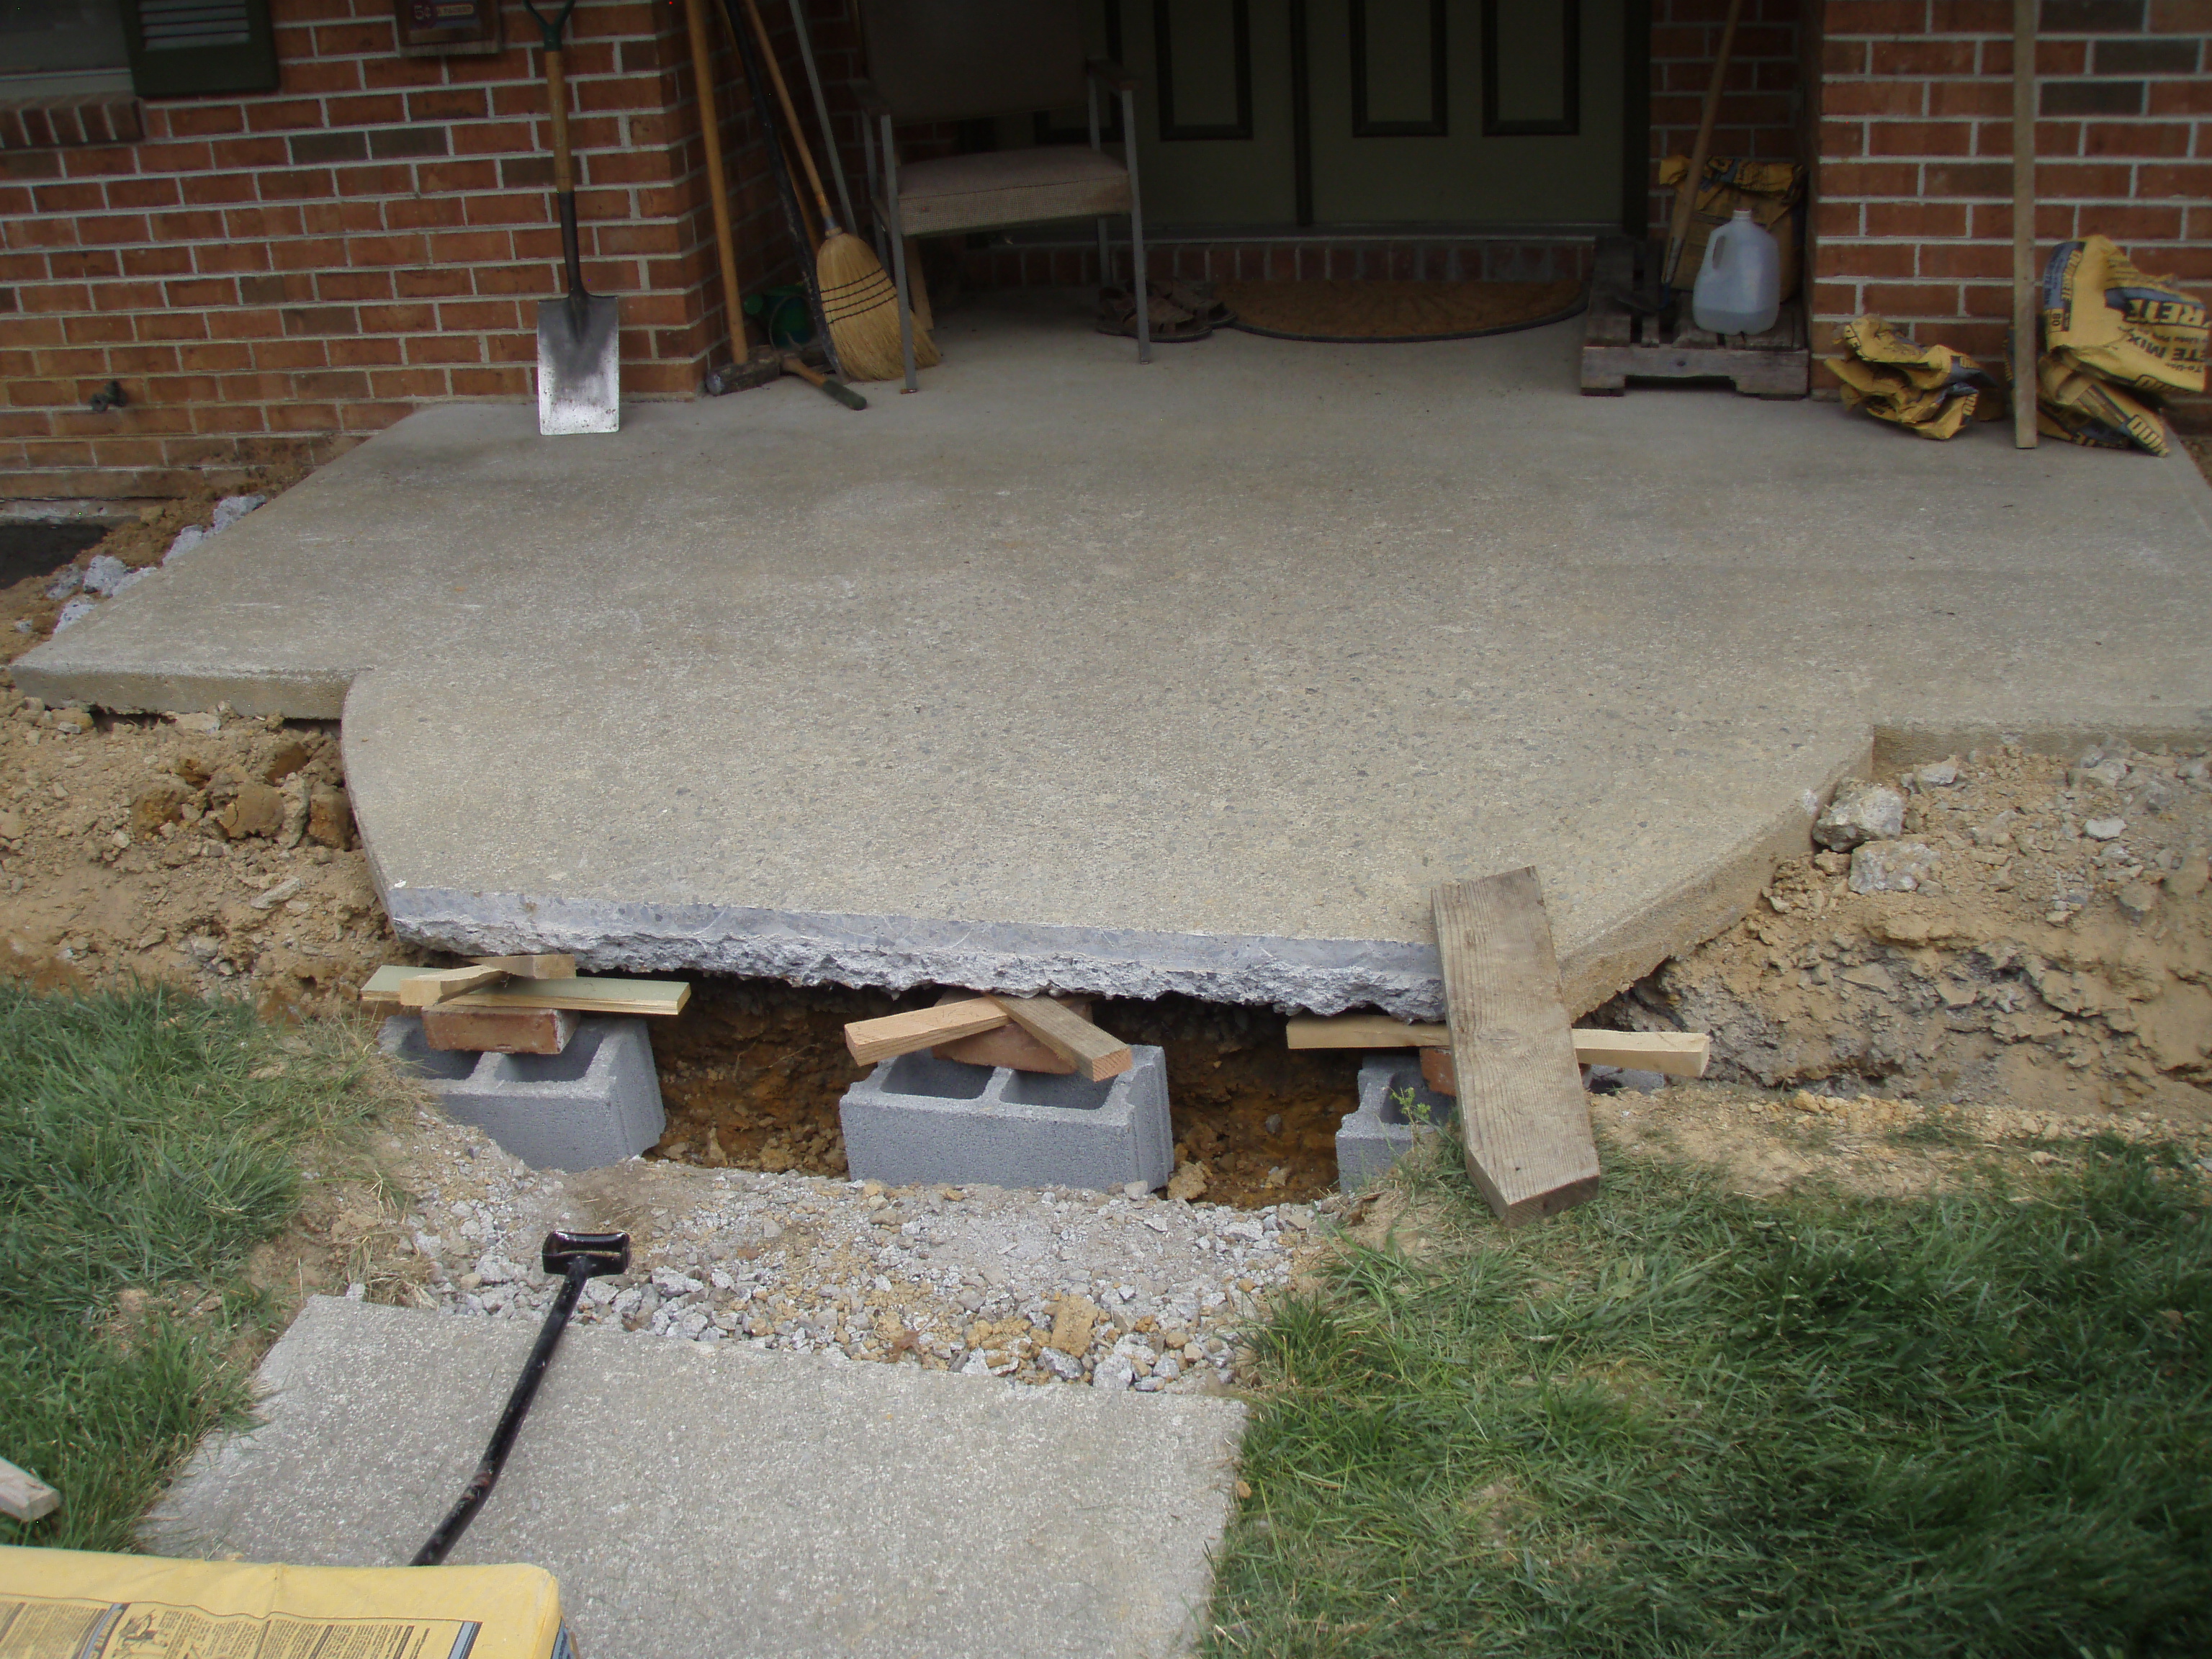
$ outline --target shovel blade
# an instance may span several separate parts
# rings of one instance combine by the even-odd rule
[[[564,298],[540,301],[538,318],[539,428],[543,435],[608,433],[618,430],[618,302],[614,296],[599,295],[588,298],[581,333],[574,327],[569,304]]]

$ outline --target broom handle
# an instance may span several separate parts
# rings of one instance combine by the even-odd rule
[[[1668,246],[1662,268],[1662,287],[1671,287],[1686,242],[1697,192],[1709,153],[1727,70],[1744,0],[1731,0],[1687,172],[1679,188],[1671,222]]]
[[[728,315],[727,324],[733,359],[742,362],[747,355],[746,329],[736,264],[733,232],[729,209],[726,177],[711,61],[711,46],[704,0],[687,0],[686,13],[691,56],[700,107],[711,205],[720,270]]]
[[[846,227],[856,225],[843,157],[837,144],[821,76],[811,45],[811,29],[805,15],[806,0],[789,0],[793,25],[823,137],[825,150],[837,188],[838,201]]]
[[[744,7],[758,42],[767,73],[790,129],[803,167],[820,212],[825,238],[841,229],[831,211],[827,195],[776,58],[756,0],[743,0]]]

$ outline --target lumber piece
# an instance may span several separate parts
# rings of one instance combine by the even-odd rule
[[[1049,998],[1019,999],[1000,996],[994,1000],[1000,1003],[1014,1022],[1055,1053],[1072,1062],[1076,1072],[1090,1081],[1100,1083],[1129,1070],[1134,1061],[1131,1047]]]
[[[577,965],[574,955],[565,953],[536,953],[532,954],[472,958],[475,966],[495,968],[516,977],[529,979],[572,978],[577,975]]]
[[[1575,1027],[1571,1033],[1578,1063],[1657,1071],[1669,1076],[1698,1077],[1704,1075],[1710,1055],[1710,1035],[1703,1032],[1632,1032]],[[1449,1027],[1443,1024],[1409,1024],[1380,1015],[1346,1015],[1330,1018],[1299,1017],[1286,1021],[1287,1046],[1291,1048],[1381,1048],[1409,1047],[1443,1051],[1450,1048]]]
[[[2035,268],[2037,65],[2038,0],[2014,0],[2012,160],[2013,204],[2012,321],[2010,373],[2014,447],[2029,450],[2038,447],[2039,381],[2039,374],[2038,284]]]
[[[679,1013],[689,1000],[690,988],[686,981],[580,976],[550,980],[515,980],[464,993],[443,1005],[477,1008],[520,1007],[569,1009],[580,1013],[668,1017]],[[398,963],[380,968],[362,987],[359,997],[364,1009],[373,1012],[398,1012],[403,1006],[399,991],[406,980],[424,971]]]
[[[935,1057],[961,1063],[1003,1067],[1017,1071],[1063,1075],[1073,1073],[1075,1063],[1052,1049],[1010,1019],[1005,1025],[979,1035],[938,1044],[930,1050]],[[1088,999],[1054,998],[1080,1018],[1088,1019],[1091,1006]],[[966,994],[951,990],[940,999],[940,1005],[963,1000]]]
[[[1009,1016],[1006,1009],[990,998],[972,998],[848,1024],[845,1029],[846,1043],[856,1063],[870,1064],[963,1037],[979,1035],[1006,1024]]]
[[[0,1458],[0,1512],[20,1522],[30,1522],[54,1511],[61,1504],[59,1492],[11,1462]]]
[[[398,990],[402,1006],[417,1009],[430,1007],[464,993],[501,982],[509,976],[505,969],[495,967],[476,965],[441,970],[417,969],[403,981]]]
[[[576,1030],[580,1018],[573,1010],[549,1008],[479,1008],[447,1004],[425,1007],[421,1013],[427,1046],[434,1050],[556,1055],[562,1053]]]
[[[1455,1073],[1461,1085],[1457,1118],[1469,1175],[1501,1222],[1516,1226],[1559,1212],[1595,1196],[1601,1173],[1549,926],[1534,869],[1524,868],[1476,881],[1448,883],[1434,889],[1432,902]]]

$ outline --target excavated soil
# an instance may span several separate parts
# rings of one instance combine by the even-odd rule
[[[1607,1006],[1599,1024],[1711,1031],[1714,1077],[1752,1084],[2091,1116],[2134,1111],[2191,1124],[2212,1121],[2212,900],[2207,886],[2207,847],[2212,847],[2212,785],[2204,753],[2143,753],[2112,741],[2068,762],[2003,747],[1964,757],[1954,784],[1910,784],[1903,836],[1935,854],[1934,876],[1912,891],[1853,893],[1847,856],[1829,851],[1783,864],[1752,915]]]

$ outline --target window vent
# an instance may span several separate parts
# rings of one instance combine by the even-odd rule
[[[246,0],[139,0],[139,15],[144,46],[149,50],[170,50],[246,44],[252,39]]]
[[[141,98],[274,91],[279,79],[267,0],[122,0],[134,86]]]

